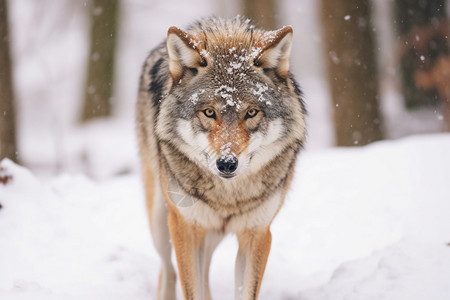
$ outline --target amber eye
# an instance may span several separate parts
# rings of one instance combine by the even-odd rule
[[[258,114],[258,110],[253,108],[252,108],[248,110],[245,116],[245,119],[252,118],[254,117]]]
[[[204,113],[206,117],[216,119],[216,115],[214,110],[209,108],[208,108],[204,110],[203,109],[203,113]]]

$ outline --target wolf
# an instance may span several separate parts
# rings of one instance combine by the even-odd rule
[[[231,19],[210,18],[197,21],[185,31],[176,27],[169,27],[166,40],[152,51],[146,59],[141,76],[137,106],[137,135],[151,231],[155,247],[162,260],[158,289],[158,299],[175,299],[176,272],[171,260],[172,245],[174,247],[182,291],[185,299],[211,299],[208,276],[211,259],[214,250],[226,234],[236,234],[239,245],[235,266],[235,299],[257,299],[271,245],[270,225],[283,203],[293,176],[297,155],[304,143],[306,134],[305,107],[300,89],[289,70],[289,62],[293,33],[292,27],[287,26],[271,32],[255,27],[250,20],[240,17]]]

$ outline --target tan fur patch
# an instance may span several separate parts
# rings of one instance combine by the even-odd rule
[[[250,135],[247,131],[245,121],[241,121],[236,127],[230,128],[219,123],[212,129],[209,135],[209,142],[213,151],[220,156],[233,154],[237,156],[246,151],[248,147],[250,139]]]
[[[142,166],[142,173],[146,196],[146,201],[148,214],[150,221],[150,226],[152,227],[153,206],[155,189],[155,179],[153,174],[150,170],[148,162],[147,164],[143,159]],[[153,230],[153,228],[150,229]]]

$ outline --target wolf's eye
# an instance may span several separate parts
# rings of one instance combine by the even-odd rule
[[[255,117],[258,114],[258,110],[253,108],[252,108],[248,110],[246,114],[244,119],[247,119]]]
[[[204,110],[203,109],[203,113],[204,113],[206,117],[216,119],[216,115],[214,111],[215,110],[213,110],[209,108],[208,108]]]

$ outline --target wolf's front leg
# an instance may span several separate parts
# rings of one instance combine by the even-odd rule
[[[235,276],[235,300],[256,300],[258,297],[259,291],[271,245],[271,237],[270,228],[258,230],[247,230],[237,234],[239,246],[238,254],[236,259]]]
[[[205,229],[199,226],[191,224],[185,221],[183,217],[176,211],[171,211],[169,215],[169,226],[173,245],[175,249],[179,273],[180,281],[183,293],[185,299],[190,300],[210,300],[211,296],[209,288],[209,267],[213,251],[221,240],[224,235],[213,232],[209,232]]]

